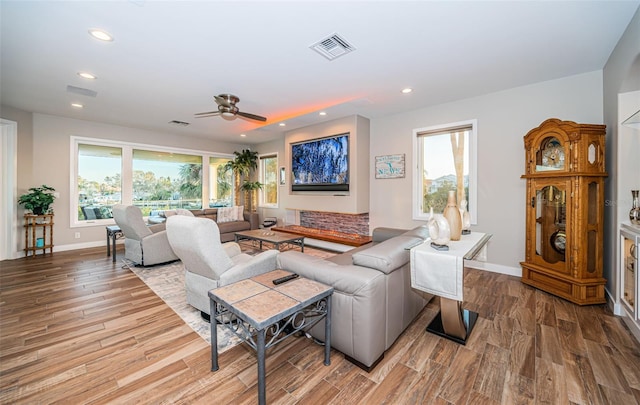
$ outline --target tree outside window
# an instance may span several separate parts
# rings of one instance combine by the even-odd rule
[[[430,209],[433,208],[434,213],[442,213],[447,203],[448,191],[456,190],[456,199],[459,207],[462,200],[466,200],[474,224],[477,210],[476,185],[476,154],[476,120],[465,122],[414,130],[414,156],[417,163],[417,169],[414,175],[414,219],[425,220],[429,218]]]
[[[78,147],[77,157],[76,198],[77,204],[76,219],[81,221],[112,218],[111,209],[113,205],[121,203],[122,199],[122,149],[117,147],[87,144],[80,143]]]
[[[277,206],[278,202],[278,160],[277,155],[260,156],[260,181],[263,185],[260,195],[260,204],[263,206]]]

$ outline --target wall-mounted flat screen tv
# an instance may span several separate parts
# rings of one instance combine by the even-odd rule
[[[349,158],[349,133],[338,135],[291,144],[291,151],[292,161],[291,165],[292,191],[349,191],[349,172],[348,168]]]

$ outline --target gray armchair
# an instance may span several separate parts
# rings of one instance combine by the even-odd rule
[[[149,226],[144,221],[141,210],[137,207],[133,206],[128,206],[119,204],[114,206],[112,210],[113,216],[116,223],[123,232],[125,239],[125,258],[133,262],[137,265],[147,266],[174,261],[179,259],[173,251],[168,240],[164,224]]]
[[[278,251],[274,250],[265,251],[255,256],[241,253],[240,247],[236,242],[221,243],[219,230],[217,224],[210,219],[177,215],[167,217],[166,226],[169,242],[173,250],[182,261],[185,267],[185,285],[188,304],[198,309],[205,314],[210,315],[210,305],[208,295],[209,290],[276,269]]]

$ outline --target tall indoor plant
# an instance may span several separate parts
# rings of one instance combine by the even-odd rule
[[[256,190],[262,188],[262,184],[257,181],[251,181],[252,175],[258,167],[258,153],[244,148],[241,152],[234,151],[235,159],[227,162],[227,169],[233,171],[235,184],[235,205],[240,205],[241,198],[240,193],[244,192],[244,199],[246,208],[251,211],[256,210],[253,206],[254,197]]]
[[[54,188],[43,184],[41,187],[35,187],[29,188],[29,192],[20,196],[17,202],[21,205],[24,205],[25,208],[29,210],[35,215],[41,215],[47,213],[51,204],[53,203],[56,197],[53,193],[55,190]]]

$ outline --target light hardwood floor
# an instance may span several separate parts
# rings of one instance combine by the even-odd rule
[[[383,361],[369,374],[347,362],[339,352],[332,351],[331,366],[322,365],[322,347],[305,338],[290,338],[267,352],[267,401],[273,404],[524,404],[528,403],[587,404],[635,404],[640,402],[640,346],[621,321],[604,306],[579,307],[522,284],[518,278],[472,270],[466,270],[466,306],[481,315],[466,347],[425,332],[425,326],[435,316],[439,302],[435,298],[386,353]],[[185,403],[248,404],[257,403],[256,356],[242,344],[220,355],[220,371],[210,372],[210,347],[130,271],[107,259],[104,248],[96,248],[0,262],[0,403],[66,403]]]

